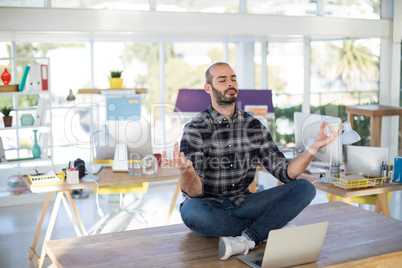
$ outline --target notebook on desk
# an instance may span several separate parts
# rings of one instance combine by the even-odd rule
[[[271,267],[286,267],[316,262],[319,258],[328,226],[328,221],[319,223],[289,228],[279,229],[270,231],[264,253],[259,253],[239,256],[238,259],[252,267]]]

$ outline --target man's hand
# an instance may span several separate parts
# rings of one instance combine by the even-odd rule
[[[166,151],[162,151],[162,163],[171,167],[175,168],[180,169],[181,173],[181,178],[180,182],[182,191],[188,194],[189,196],[194,197],[198,196],[202,194],[203,188],[200,177],[198,176],[193,167],[193,164],[191,160],[186,159],[184,153],[179,151],[179,146],[178,142],[175,142],[173,154],[173,159],[171,160],[167,159],[166,155]]]
[[[322,122],[319,132],[316,137],[311,147],[307,147],[305,152],[304,152],[292,160],[291,161],[288,166],[288,171],[287,169],[288,174],[292,179],[296,179],[307,167],[319,149],[328,145],[332,143],[335,139],[341,135],[343,127],[342,123],[337,133],[332,126],[326,122]],[[324,132],[324,130],[327,125],[329,132],[329,137]]]
[[[314,142],[311,147],[307,149],[311,154],[315,154],[318,150],[334,142],[335,139],[341,135],[343,127],[343,124],[341,124],[339,129],[337,133],[332,126],[327,122],[323,122],[321,125],[319,132],[315,138]],[[324,132],[325,127],[328,127],[329,135],[328,137]]]
[[[162,151],[162,163],[171,167],[179,169],[182,173],[186,171],[187,169],[192,167],[193,164],[191,160],[186,159],[184,153],[179,151],[179,146],[178,142],[175,142],[174,147],[173,155],[173,159],[171,160],[167,159],[166,152],[167,151]]]

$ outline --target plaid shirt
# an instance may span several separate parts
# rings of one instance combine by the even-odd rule
[[[259,120],[245,112],[236,108],[233,118],[229,120],[220,114],[211,106],[195,117],[185,126],[180,148],[187,158],[191,160],[196,171],[203,183],[203,193],[197,198],[209,199],[222,203],[226,196],[239,207],[250,192],[248,188],[254,178],[257,166],[260,162],[273,176],[285,183],[292,180],[287,173],[287,167],[289,163],[274,143],[268,130]]]

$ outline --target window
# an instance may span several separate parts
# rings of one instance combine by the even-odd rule
[[[311,42],[312,53],[311,66],[311,106],[320,106],[329,103],[337,102],[340,105],[355,105],[378,101],[379,67],[380,39],[364,39],[366,40],[324,41]]]
[[[165,94],[166,113],[165,116],[165,129],[166,133],[165,142],[168,147],[173,146],[174,142],[179,140],[186,120],[176,115],[172,117],[179,89],[203,89],[205,82],[205,71],[212,63],[223,60],[223,43],[175,43],[166,45],[165,49],[170,53],[166,53],[165,78],[166,76],[165,85],[166,89]],[[229,45],[229,63],[233,64],[234,50],[233,46]],[[159,134],[162,130],[160,124],[156,120],[155,128]]]
[[[268,44],[268,55],[267,59],[268,69],[268,88],[273,90],[274,104],[277,107],[287,107],[299,105],[302,103],[303,86],[304,77],[303,68],[303,42],[281,43],[276,43],[272,42]]]
[[[324,0],[324,10],[325,16],[338,17],[350,18],[371,19],[380,19],[380,6],[381,0]]]
[[[145,11],[149,10],[149,0],[122,0],[118,1],[96,0],[89,0],[85,1],[79,0],[52,0],[51,3],[52,7],[57,8],[80,8],[84,9],[86,8],[95,9],[99,9],[132,10],[141,10]]]
[[[285,1],[281,0],[270,1],[260,0],[247,0],[247,7],[248,13],[261,14],[277,15],[296,16],[313,16],[317,14],[317,6],[315,1],[305,0],[289,0]]]
[[[177,0],[157,0],[157,8],[156,6],[157,11],[164,11],[187,12],[196,12],[217,13],[239,13],[239,0],[207,0],[199,1]]]
[[[44,0],[28,0],[30,1],[24,0],[3,0],[1,1],[0,2],[0,6],[11,7],[44,7]]]

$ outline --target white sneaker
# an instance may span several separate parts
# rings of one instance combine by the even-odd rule
[[[230,256],[235,255],[240,253],[244,253],[245,255],[248,253],[249,249],[254,249],[255,247],[255,242],[246,238],[246,237],[242,236],[238,236],[236,237],[220,237],[219,242],[219,256],[221,260],[227,260]]]

